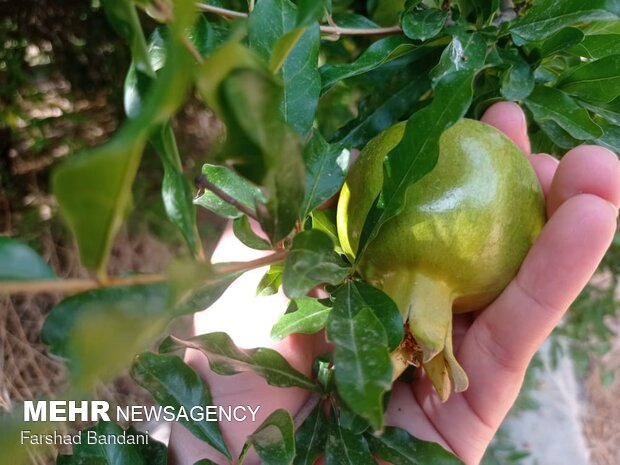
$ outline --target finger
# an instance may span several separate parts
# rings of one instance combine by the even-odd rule
[[[568,152],[562,159],[559,165],[550,190],[547,207],[549,216],[565,201],[574,195],[580,193],[590,193],[607,200],[617,206],[620,205],[620,162],[614,153],[602,147],[590,145],[582,145]]]
[[[559,164],[559,160],[547,154],[530,154],[528,158],[538,178],[545,197],[547,199],[549,195],[552,182],[556,171]]]
[[[552,216],[524,262],[517,276],[494,303],[475,321],[462,344],[458,358],[470,376],[471,386],[466,396],[475,412],[489,425],[498,425],[516,396],[525,370],[535,352],[559,321],[567,309],[591,278],[613,238],[616,227],[617,209],[604,199],[590,194],[580,194],[564,202]]]
[[[511,139],[521,150],[524,154],[529,155],[531,151],[529,138],[527,132],[527,123],[525,115],[522,109],[515,102],[498,102],[487,109],[480,120],[498,129]]]
[[[491,306],[476,319],[462,342],[458,355],[459,361],[468,374],[470,381],[469,389],[461,395],[454,395],[444,404],[440,403],[427,382],[414,386],[416,397],[433,423],[442,425],[443,436],[457,454],[467,463],[477,463],[501,422],[517,396],[528,364],[535,352],[588,281],[612,240],[616,226],[617,209],[605,200],[590,194],[580,194],[566,201],[549,221],[524,262],[518,275]]]

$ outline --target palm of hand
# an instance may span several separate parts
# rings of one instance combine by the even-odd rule
[[[468,465],[477,464],[518,393],[528,364],[535,352],[591,277],[614,236],[620,195],[620,163],[612,152],[596,146],[581,146],[569,152],[560,163],[548,155],[531,155],[525,118],[521,109],[513,103],[499,103],[488,109],[482,120],[500,129],[516,143],[529,158],[539,178],[546,197],[548,222],[515,278],[495,301],[475,318],[472,314],[456,315],[454,325],[455,353],[470,379],[470,387],[466,392],[452,395],[447,402],[441,404],[428,380],[422,379],[412,385],[398,383],[394,386],[385,423],[406,429],[416,437],[440,443],[455,453]],[[223,405],[259,404],[263,407],[256,424],[223,425],[225,436],[234,454],[239,452],[247,436],[275,408],[285,408],[295,414],[307,400],[307,393],[297,389],[281,389],[268,386],[263,380],[252,374],[223,377],[211,373],[205,360],[197,354],[189,353],[188,360],[210,383],[215,403]],[[316,337],[296,336],[283,341],[277,348],[296,368],[308,373],[315,355],[325,350],[325,343]],[[177,463],[190,463],[206,456],[216,460],[218,456],[184,430],[177,428],[173,432],[172,453]]]

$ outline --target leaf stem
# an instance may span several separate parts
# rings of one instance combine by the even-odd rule
[[[78,279],[70,279],[19,281],[10,281],[0,282],[0,295],[6,294],[29,293],[54,293],[73,294],[90,290],[115,287],[119,287],[136,285],[155,284],[166,282],[169,277],[165,274],[148,274],[142,275],[115,277],[107,277],[104,281],[90,278]],[[221,274],[252,270],[281,261],[287,256],[289,250],[281,250],[270,255],[246,262],[217,263],[213,265],[214,270]]]
[[[334,36],[360,36],[383,35],[396,35],[402,33],[402,29],[398,24],[390,27],[378,28],[345,28],[334,25],[321,25],[320,28],[321,32],[333,35]],[[229,18],[247,18],[248,14],[243,12],[240,12],[218,7],[199,2],[195,4],[198,10]]]

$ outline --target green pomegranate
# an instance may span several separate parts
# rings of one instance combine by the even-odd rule
[[[447,399],[453,385],[458,393],[468,387],[468,377],[454,356],[452,346],[452,313],[482,309],[494,300],[516,274],[524,258],[545,222],[544,200],[538,180],[527,159],[507,137],[493,127],[478,121],[462,119],[442,134],[439,143],[439,157],[436,167],[408,190],[404,209],[396,216],[385,223],[358,261],[358,270],[364,279],[387,293],[396,303],[422,351],[422,362],[441,399]],[[342,248],[350,258],[354,258],[362,228],[371,205],[382,188],[384,158],[401,140],[405,126],[399,123],[385,131],[369,142],[350,171],[340,196],[337,219],[338,233]]]

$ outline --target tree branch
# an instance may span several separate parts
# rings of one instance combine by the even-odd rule
[[[402,28],[398,25],[381,28],[345,28],[334,25],[321,25],[320,28],[321,32],[333,35],[334,36],[360,36],[383,35],[394,35],[402,33]],[[203,3],[196,3],[197,8],[202,11],[229,18],[247,18],[248,14],[244,12],[240,12],[218,7]]]
[[[54,293],[73,294],[90,290],[115,287],[164,283],[170,278],[164,274],[147,274],[141,275],[118,277],[110,277],[103,281],[95,279],[71,279],[16,281],[10,281],[0,282],[0,295],[6,294],[29,293]],[[281,250],[270,255],[246,262],[217,263],[212,265],[214,270],[218,274],[232,273],[242,271],[247,271],[282,261],[286,258],[289,250]]]

